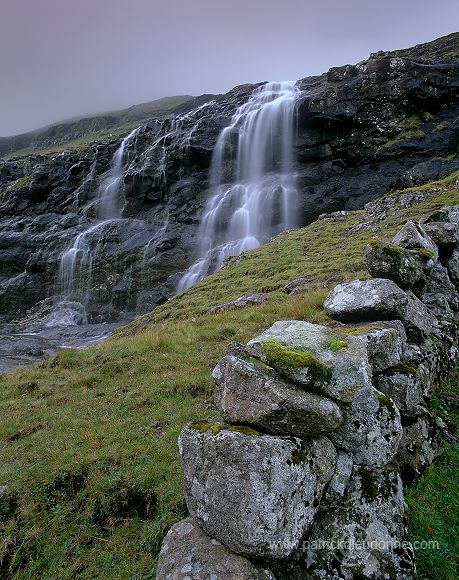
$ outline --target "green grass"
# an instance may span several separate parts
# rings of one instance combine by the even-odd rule
[[[342,281],[368,276],[363,257],[365,245],[374,233],[389,240],[407,219],[415,219],[448,203],[459,203],[459,191],[448,184],[434,187],[430,196],[416,207],[394,210],[388,219],[379,224],[379,232],[365,231],[349,236],[350,228],[366,219],[362,210],[346,216],[317,222],[305,228],[278,236],[269,244],[235,260],[193,288],[122,329],[102,345],[83,351],[65,350],[39,365],[0,375],[0,485],[9,485],[18,497],[18,510],[0,526],[0,578],[14,570],[14,578],[153,579],[156,556],[166,529],[185,514],[182,492],[182,478],[177,449],[177,437],[185,422],[214,417],[212,370],[231,341],[245,342],[279,319],[299,319],[330,324],[322,309],[323,299],[332,287]],[[266,292],[268,299],[263,305],[215,314],[207,312],[211,307],[252,292]],[[300,276],[308,280],[308,292],[290,297],[281,291],[283,285]]]
[[[409,508],[409,538],[419,546],[416,552],[416,560],[418,571],[418,578],[435,580],[439,578],[447,580],[456,580],[459,574],[459,444],[446,443],[444,456],[438,461],[428,468],[424,476],[407,491],[407,500]],[[432,402],[432,412],[446,421],[457,439],[459,435],[459,366],[457,366],[450,378],[434,395]],[[437,542],[429,546],[426,542]]]

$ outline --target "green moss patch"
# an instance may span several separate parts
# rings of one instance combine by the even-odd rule
[[[346,341],[339,337],[335,335],[332,335],[330,339],[328,345],[329,350],[333,351],[334,352],[338,352],[344,349],[348,346]]]
[[[218,434],[223,431],[229,431],[252,436],[262,436],[262,433],[251,428],[247,426],[243,426],[229,425],[222,423],[206,421],[198,421],[191,423],[191,428],[200,432],[201,433],[211,432],[213,436]]]
[[[269,363],[273,367],[282,369],[286,367],[295,368],[308,368],[312,379],[319,381],[326,381],[331,379],[331,371],[313,355],[309,352],[290,349],[278,339],[268,339],[263,342],[263,346],[264,352]]]

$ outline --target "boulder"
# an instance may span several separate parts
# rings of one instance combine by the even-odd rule
[[[451,309],[455,310],[459,310],[459,302],[458,293],[454,285],[449,278],[448,271],[440,262],[434,262],[426,273],[426,282],[421,291],[417,293],[422,302],[429,306],[431,311],[437,316],[447,316],[451,314]]]
[[[342,406],[343,420],[340,426],[328,436],[338,449],[346,452],[352,455],[354,463],[374,467],[382,467],[390,463],[395,456],[402,436],[402,429],[400,413],[393,400],[373,387],[361,388],[355,395],[350,404]]]
[[[287,557],[297,548],[302,537],[311,524],[318,509],[324,488],[332,476],[335,468],[336,450],[327,438],[321,437],[304,442],[299,439],[263,435],[245,427],[236,427],[214,422],[203,421],[186,425],[179,438],[179,448],[183,464],[185,497],[189,511],[206,533],[213,537],[235,552],[249,557],[282,559]]]
[[[283,376],[308,389],[325,395],[338,401],[349,402],[357,391],[363,387],[371,385],[371,371],[367,355],[367,343],[355,336],[344,335],[331,329],[301,321],[278,321],[259,336],[248,342],[247,352],[273,368]]]
[[[400,319],[405,327],[408,338],[418,341],[439,332],[437,320],[429,310],[411,291],[405,292],[396,285],[393,281],[379,278],[363,281],[356,281],[336,286],[324,303],[325,310],[330,317],[336,320],[347,323],[351,322],[374,321],[383,319]]]
[[[415,578],[414,554],[406,535],[406,509],[401,478],[395,470],[370,470],[366,468],[355,468],[351,480],[346,498],[337,508],[323,513],[322,517],[316,520],[303,544],[303,554],[306,570],[304,578],[317,578],[331,580],[353,580],[357,578],[392,579],[409,580]]]
[[[159,557],[156,574],[156,580],[202,580],[206,579],[219,580],[225,580],[232,578],[239,580],[275,580],[274,576],[268,568],[259,564],[255,564],[243,557],[232,552],[216,540],[205,534],[199,527],[193,518],[188,518],[179,522],[172,527],[164,539]]]
[[[435,243],[435,244],[441,248],[449,247],[459,243],[459,223],[437,222],[429,222],[422,225],[428,235]]]
[[[402,288],[410,288],[422,277],[423,273],[425,260],[420,251],[406,249],[379,241],[374,237],[367,246],[365,254],[368,269],[371,275],[378,278],[387,278],[394,281]],[[433,254],[427,253],[427,260],[433,257]],[[424,249],[423,252],[429,252]]]
[[[338,427],[342,419],[341,411],[336,403],[329,399],[319,395],[307,392],[286,382],[269,367],[263,368],[257,365],[232,356],[225,356],[215,368],[213,374],[217,384],[215,401],[225,420],[230,423],[240,423],[252,425],[268,433],[304,437],[324,434]]]
[[[345,323],[394,319],[401,318],[405,312],[408,300],[406,293],[391,280],[377,278],[364,281],[357,280],[347,283],[337,285],[326,300],[324,304],[325,311],[331,318]]]

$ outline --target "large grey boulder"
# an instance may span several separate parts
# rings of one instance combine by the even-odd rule
[[[280,559],[288,557],[297,547],[302,537],[311,524],[318,509],[324,488],[332,476],[335,468],[336,450],[329,440],[323,437],[303,442],[299,439],[260,435],[247,428],[203,421],[187,425],[180,435],[179,446],[184,473],[184,487],[186,500],[189,511],[206,533],[218,540],[235,552],[251,557]]]
[[[405,292],[396,285],[393,281],[379,278],[363,281],[356,281],[336,286],[324,303],[325,310],[331,318],[345,323],[354,322],[399,319],[404,324],[408,337],[416,342],[439,332],[438,323],[435,317],[429,310],[411,291]]]
[[[337,456],[336,464],[334,473],[327,487],[323,496],[321,506],[326,509],[342,505],[344,499],[345,499],[353,471],[354,465],[353,457],[349,453],[343,452],[339,452]]]
[[[285,435],[289,434],[304,437],[324,434],[338,427],[342,419],[341,411],[335,402],[322,396],[308,392],[285,381],[269,367],[264,368],[233,356],[225,356],[215,368],[213,374],[217,384],[215,395],[215,401],[225,420],[231,423],[250,424],[269,433]]]
[[[343,334],[322,326],[300,321],[293,320],[276,322],[262,334],[247,343],[247,352],[273,368],[285,377],[306,388],[343,402],[351,401],[355,393],[363,387],[371,385],[371,371],[367,354],[367,342],[355,336]]]
[[[253,563],[243,557],[232,552],[216,540],[210,537],[201,530],[193,518],[188,518],[179,522],[172,527],[164,539],[158,561],[156,576],[156,580],[226,580],[230,578],[240,580],[275,580],[274,576],[270,570],[264,566]]]
[[[402,429],[400,413],[393,400],[373,387],[369,386],[361,389],[355,395],[350,404],[342,406],[343,420],[339,428],[330,433],[329,437],[338,449],[346,452],[352,455],[354,463],[374,467],[382,467],[390,463],[395,456],[402,436]]]
[[[355,468],[346,498],[339,506],[322,514],[315,522],[304,543],[305,578],[317,578],[331,580],[353,580],[357,578],[408,580],[415,577],[415,568],[413,550],[406,538],[405,517],[406,509],[401,478],[396,471],[386,470],[370,470],[363,468]]]
[[[391,280],[376,278],[364,281],[357,280],[347,283],[337,285],[326,300],[324,304],[326,312],[331,318],[345,323],[394,319],[401,318],[406,309],[408,299],[405,292]]]
[[[402,288],[410,288],[422,277],[424,268],[425,261],[419,251],[406,249],[385,243],[376,239],[372,239],[366,248],[365,255],[368,268],[371,275],[378,278],[387,278],[394,281]],[[430,253],[427,260],[431,258]]]
[[[425,303],[436,316],[447,316],[451,314],[451,309],[455,310],[459,310],[459,297],[458,292],[449,277],[447,268],[443,266],[440,262],[434,262],[426,273],[426,282],[421,291],[417,293],[422,302]]]

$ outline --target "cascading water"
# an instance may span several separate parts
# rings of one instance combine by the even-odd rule
[[[229,126],[221,132],[214,151],[210,174],[210,186],[213,194],[207,203],[200,227],[200,257],[182,277],[178,285],[178,291],[184,290],[221,266],[227,257],[258,247],[276,233],[297,226],[298,197],[293,166],[293,150],[295,131],[295,115],[298,92],[294,82],[266,83],[256,90],[248,102],[237,109]]]
[[[97,253],[97,246],[100,236],[100,230],[110,223],[120,220],[125,201],[123,193],[122,181],[123,177],[123,168],[126,146],[136,135],[139,129],[137,128],[124,138],[115,153],[107,176],[100,185],[95,203],[98,218],[102,220],[91,226],[76,237],[71,247],[61,257],[59,272],[59,281],[63,298],[83,300],[89,286],[93,261]],[[96,236],[96,244],[91,243]]]

